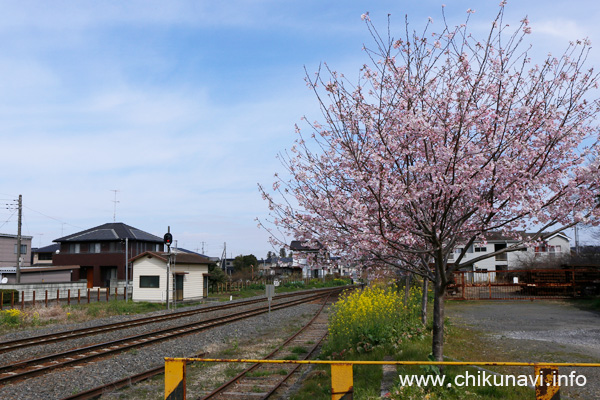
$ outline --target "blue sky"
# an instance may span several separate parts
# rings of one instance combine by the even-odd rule
[[[385,31],[388,12],[392,17],[392,30],[400,30],[406,13],[412,26],[420,30],[430,16],[441,30],[441,2],[429,1],[165,1],[0,1],[0,130],[3,168],[0,174],[0,198],[4,200],[23,195],[24,211],[23,234],[34,236],[33,246],[48,245],[57,237],[113,221],[114,189],[118,189],[116,219],[160,236],[169,226],[180,247],[203,249],[209,256],[220,256],[226,241],[228,256],[252,253],[261,258],[271,249],[267,233],[257,228],[256,217],[264,218],[268,210],[256,187],[259,182],[269,187],[280,166],[275,154],[293,145],[295,124],[305,115],[311,120],[320,118],[317,102],[304,83],[304,68],[313,73],[322,61],[348,76],[357,76],[359,66],[367,61],[362,46],[372,42],[360,14],[368,11],[376,26]],[[508,2],[507,21],[515,24],[527,14],[533,30],[531,39],[538,54],[561,53],[571,39],[589,37],[594,45],[600,42],[600,6],[591,1],[528,1]],[[475,32],[483,32],[497,12],[498,1],[447,1],[445,11],[451,24],[463,22],[468,7],[476,10],[470,21]],[[0,213],[0,233],[17,233],[16,215],[4,208]],[[600,53],[594,47],[589,64],[600,67]]]

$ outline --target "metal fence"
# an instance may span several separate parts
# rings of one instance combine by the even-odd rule
[[[447,298],[453,300],[498,300],[557,299],[592,296],[600,294],[600,269],[537,269],[535,270],[502,270],[458,271],[453,274],[453,282],[448,286]]]
[[[600,368],[600,363],[556,363],[510,362],[475,362],[405,361],[336,361],[314,360],[265,360],[243,359],[217,359],[195,358],[165,358],[165,400],[186,400],[186,366],[188,362],[246,363],[263,363],[278,364],[282,363],[305,364],[329,364],[331,368],[331,400],[343,400],[352,399],[354,390],[353,377],[353,365],[406,365],[429,366],[469,366],[473,367],[492,366],[502,366],[533,367],[533,374],[536,400],[552,400],[560,398],[560,386],[565,384],[565,378],[573,375],[558,375],[559,368],[569,367]],[[248,392],[248,397],[255,393]]]

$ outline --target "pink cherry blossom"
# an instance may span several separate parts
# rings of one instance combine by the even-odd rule
[[[406,29],[405,37],[382,42],[372,22],[366,19],[376,47],[365,51],[373,62],[362,67],[359,82],[351,83],[326,67],[314,78],[306,78],[323,111],[322,121],[306,125],[310,135],[297,127],[298,138],[291,152],[279,156],[287,175],[278,176],[271,193],[260,186],[278,225],[271,229],[274,241],[283,240],[275,234],[280,229],[299,240],[317,241],[331,252],[366,265],[400,268],[430,280],[435,284],[433,350],[436,360],[443,359],[443,299],[453,271],[488,257],[512,251],[583,222],[597,225],[600,217],[600,177],[599,130],[594,120],[600,106],[592,91],[598,85],[598,75],[584,64],[590,48],[587,40],[572,43],[561,57],[549,57],[533,65],[520,39],[529,31],[527,18],[512,34],[504,27],[504,1],[489,33],[477,39],[468,31],[468,25],[448,26],[429,40]],[[510,234],[526,228],[537,233],[518,244],[465,262],[466,248],[495,231]],[[449,262],[450,255],[458,246],[465,249]]]

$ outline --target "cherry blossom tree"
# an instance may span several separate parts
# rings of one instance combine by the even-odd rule
[[[577,223],[597,223],[600,214],[597,201],[600,182],[598,148],[599,131],[593,119],[600,105],[592,92],[598,85],[598,74],[585,67],[591,44],[586,40],[572,42],[560,57],[549,55],[539,64],[533,63],[525,39],[531,30],[525,17],[515,30],[504,22],[503,3],[483,40],[477,39],[468,28],[470,9],[464,24],[452,28],[443,17],[442,33],[430,33],[431,19],[420,34],[407,28],[400,39],[378,33],[367,14],[362,16],[376,45],[364,49],[370,62],[363,66],[356,84],[324,65],[314,76],[307,74],[307,82],[322,107],[323,122],[306,122],[308,134],[298,127],[294,146],[280,156],[288,177],[278,176],[272,190],[260,187],[277,229],[307,242],[319,240],[332,253],[402,269],[432,280],[434,293],[432,354],[436,360],[443,360],[444,297],[453,271],[542,240]],[[513,236],[520,241],[495,252],[465,261],[466,249],[477,241],[484,241],[491,231]],[[514,233],[525,229],[536,234],[522,238]],[[450,254],[459,246],[464,250],[449,261]]]

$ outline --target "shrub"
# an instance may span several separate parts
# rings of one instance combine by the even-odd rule
[[[246,289],[253,290],[265,290],[265,285],[260,283],[252,283],[246,287]]]
[[[8,309],[10,310],[6,310],[0,311],[0,322],[3,324],[10,326],[15,326],[19,325],[23,316],[23,314],[20,310],[16,309]]]
[[[304,281],[298,280],[300,281],[293,281],[285,282],[283,285],[283,287],[290,288],[304,288],[305,286]]]
[[[12,295],[14,292],[14,302],[16,305],[19,301],[19,291],[18,291],[14,289],[0,289],[0,293],[2,293],[3,304],[10,304],[11,302]]]
[[[419,319],[421,290],[419,287],[413,287],[410,291],[410,295],[407,304],[404,304],[404,292],[398,292],[396,286],[367,288],[362,291],[351,291],[334,304],[329,323],[329,340],[325,352],[331,352],[334,358],[348,351],[360,353],[372,351],[376,345],[394,344],[416,330],[421,331]]]

